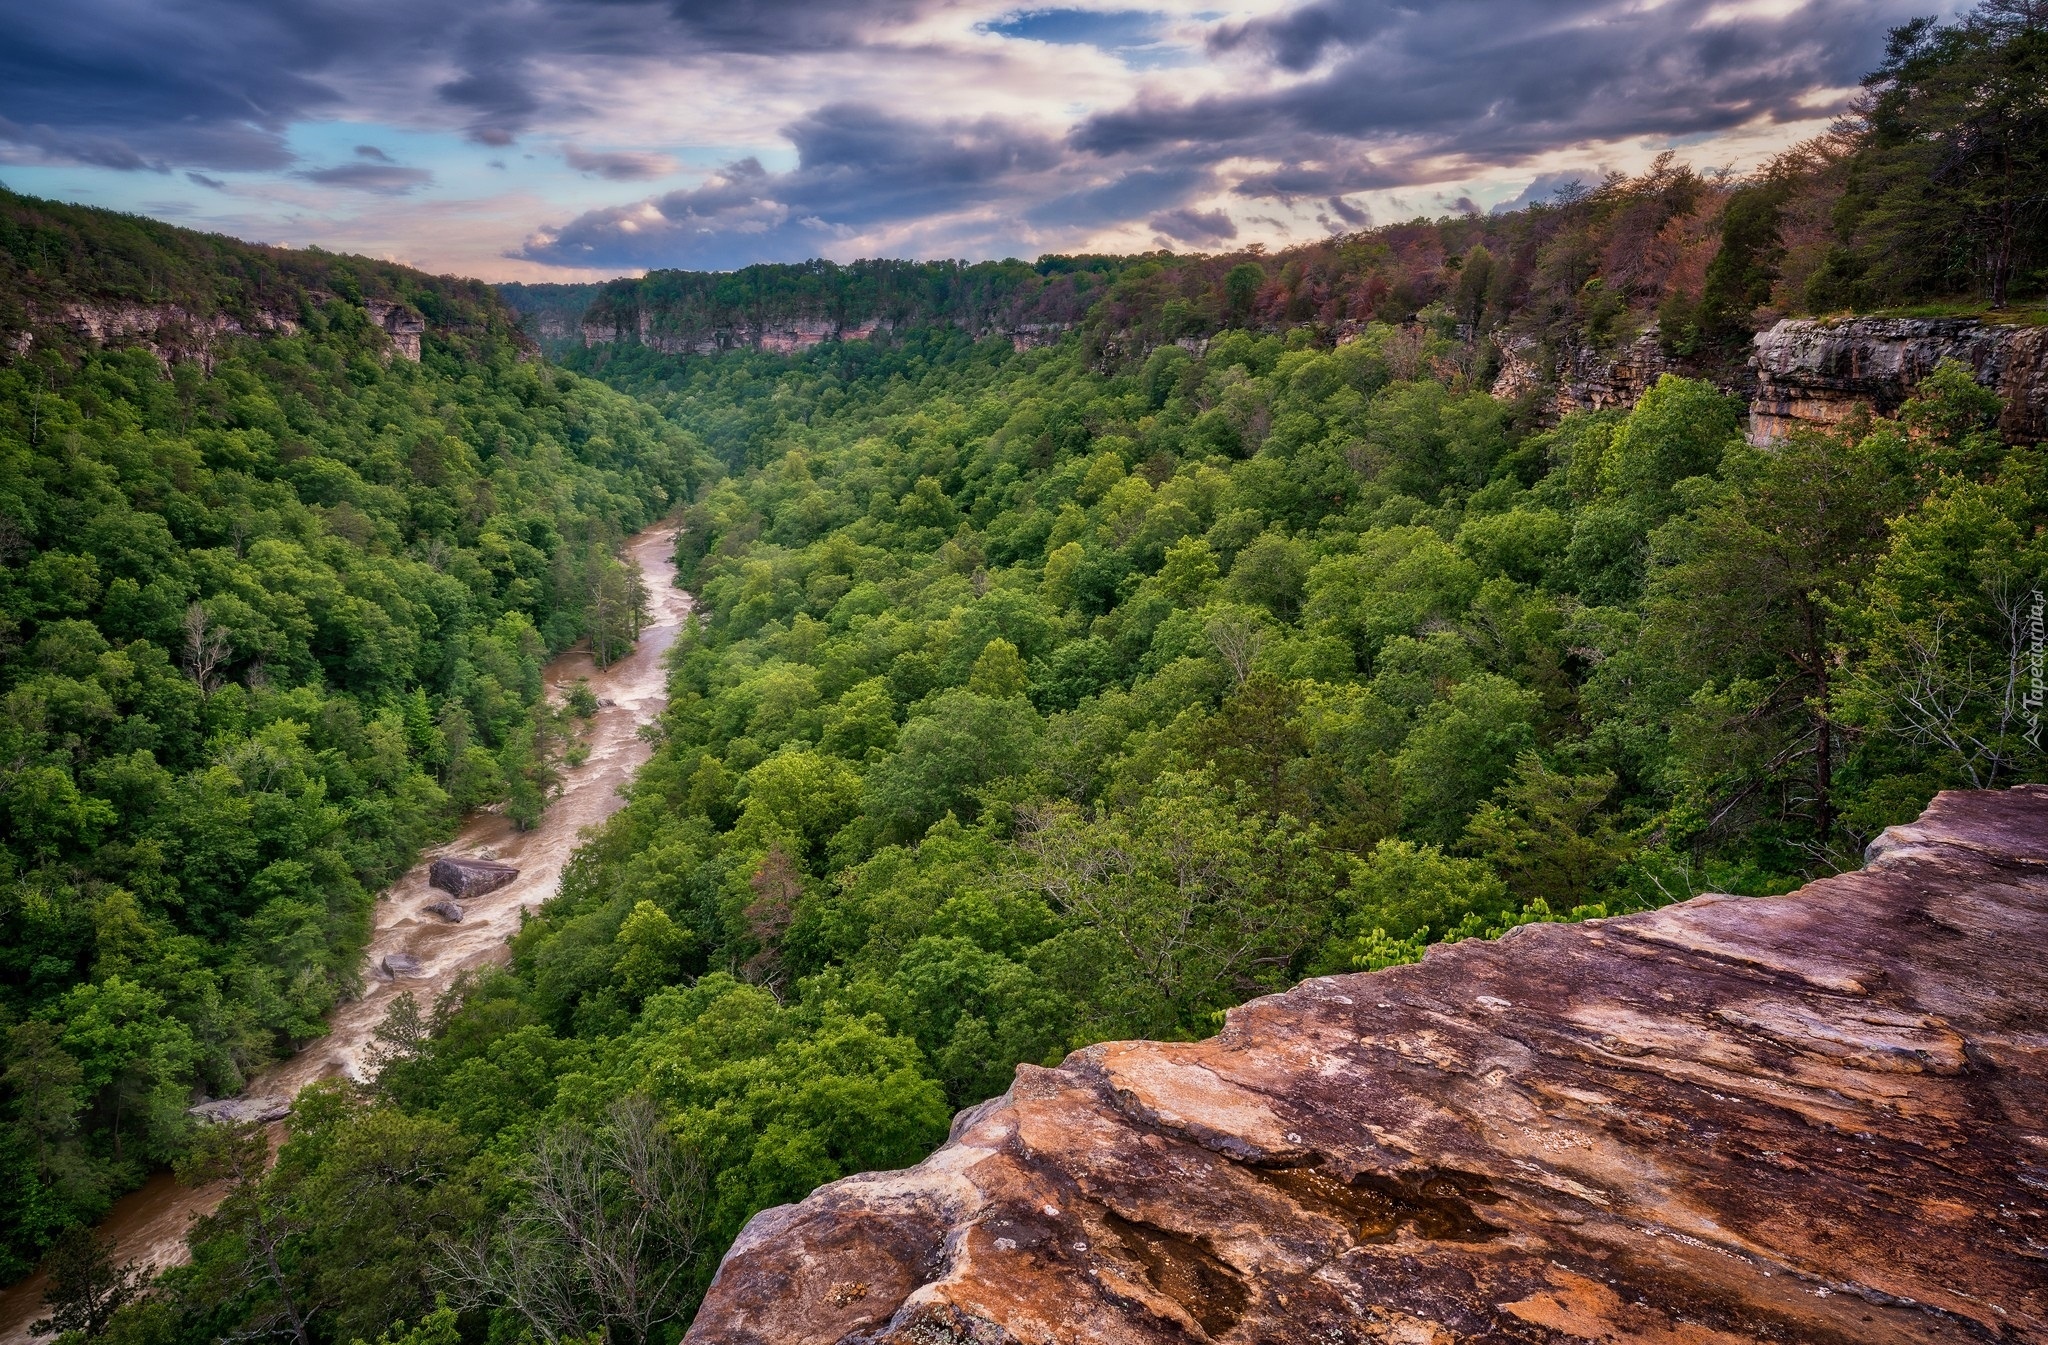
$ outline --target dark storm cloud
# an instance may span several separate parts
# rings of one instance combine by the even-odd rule
[[[992,118],[923,124],[866,104],[837,104],[818,109],[784,130],[798,152],[798,167],[785,173],[771,173],[753,158],[736,161],[701,185],[636,204],[586,213],[560,228],[547,230],[518,255],[526,259],[582,266],[684,266],[721,269],[759,260],[796,260],[819,255],[838,239],[879,226],[939,218],[1013,195],[1024,184],[1060,166],[1064,152],[1051,137]]]
[[[648,152],[592,152],[570,145],[563,148],[563,161],[572,169],[584,175],[619,181],[640,180],[662,176],[675,170],[677,166],[674,160],[664,154]]]
[[[943,0],[875,0],[857,4],[786,0],[324,0],[201,0],[156,4],[143,0],[69,0],[65,3],[8,5],[0,48],[0,161],[66,162],[129,170],[188,168],[264,171],[293,166],[285,132],[293,123],[328,117],[401,116],[441,108],[474,142],[505,145],[544,120],[557,94],[536,69],[539,61],[600,64],[621,58],[673,58],[858,49]],[[366,102],[372,87],[399,99],[393,108]]]
[[[1149,222],[1151,228],[1173,240],[1195,244],[1213,244],[1236,238],[1238,231],[1236,224],[1224,210],[1201,212],[1192,208],[1185,207],[1153,217]]]
[[[1568,0],[1533,7],[1524,0],[1457,0],[1425,7],[1379,0],[1318,0],[1279,15],[1214,30],[1210,49],[1306,77],[1264,91],[1187,100],[1146,99],[1094,116],[1077,128],[1071,142],[1082,151],[1107,156],[1199,147],[1218,157],[1237,152],[1299,165],[1245,182],[1240,191],[1281,196],[1399,186],[1442,171],[1442,163],[1497,168],[1575,143],[1631,137],[1679,138],[1711,134],[1757,119],[1795,121],[1815,115],[1800,99],[1817,88],[1853,85],[1879,54],[1885,28],[1910,11],[1895,0],[1870,0],[1853,6],[1814,0],[1783,16],[1719,17],[1713,0],[1678,0],[1650,10],[1627,0]],[[1360,140],[1375,148],[1370,158],[1357,151]]]
[[[432,173],[417,168],[371,163],[350,163],[328,168],[301,172],[298,176],[318,184],[387,195],[402,195],[433,181]]]

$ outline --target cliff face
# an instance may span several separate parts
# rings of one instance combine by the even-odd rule
[[[195,359],[211,371],[214,348],[223,337],[245,335],[292,335],[300,330],[302,314],[296,309],[265,307],[252,310],[245,320],[225,313],[198,314],[180,304],[145,304],[121,301],[73,301],[60,304],[47,313],[31,306],[37,325],[62,329],[72,336],[100,346],[138,345],[151,351],[166,368],[180,359]],[[370,298],[362,302],[370,320],[389,338],[391,353],[415,363],[420,360],[427,320],[415,308],[400,302]],[[13,348],[18,356],[34,348],[34,327],[17,334]],[[314,295],[317,300],[334,301],[337,295]]]
[[[1775,442],[1800,425],[1839,424],[1864,408],[1883,414],[1894,413],[1943,359],[1957,359],[1970,367],[1979,382],[1997,391],[2008,406],[2000,428],[2008,442],[2048,441],[2048,328],[1988,324],[1972,319],[1927,320],[1863,318],[1837,322],[1787,319],[1757,337],[1752,364],[1760,383],[1751,408],[1751,441],[1761,444]]]
[[[0,358],[22,358],[40,346],[125,346],[146,348],[165,366],[188,359],[210,368],[222,341],[233,337],[293,334],[337,304],[356,309],[387,339],[383,355],[418,362],[429,326],[456,347],[507,341],[523,358],[534,346],[518,329],[517,318],[483,282],[433,275],[375,259],[252,244],[142,218],[17,195],[0,188]]]
[[[1562,360],[1544,410],[1554,418],[1577,411],[1630,408],[1666,372],[1683,372],[1667,358],[1660,345],[1658,328],[1653,323],[1620,350],[1602,351],[1576,346]],[[1491,390],[1494,396],[1513,400],[1547,385],[1536,359],[1536,343],[1532,340],[1500,343],[1501,369]]]
[[[1421,965],[1313,981],[1233,1011],[1221,1036],[1195,1044],[1113,1043],[1078,1052],[1055,1070],[1023,1066],[1010,1093],[957,1117],[950,1142],[916,1169],[848,1178],[754,1219],[729,1254],[689,1335],[689,1342],[1394,1342],[1434,1345],[1463,1341],[1876,1342],[2048,1339],[2048,974],[2048,787],[1941,795],[1916,824],[1885,833],[1866,868],[1769,900],[1709,896],[1653,913],[1438,948]]]

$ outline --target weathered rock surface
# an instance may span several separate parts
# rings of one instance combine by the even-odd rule
[[[395,952],[384,956],[379,965],[383,974],[391,978],[414,977],[423,975],[423,966],[416,957],[407,953]]]
[[[1666,372],[1684,372],[1663,353],[1656,324],[1652,323],[1627,344],[1609,351],[1575,346],[1561,358],[1554,380],[1547,380],[1537,360],[1538,350],[1534,340],[1500,343],[1501,368],[1490,392],[1496,397],[1511,400],[1547,387],[1551,390],[1543,411],[1553,419],[1573,412],[1632,407]]]
[[[434,860],[429,869],[430,885],[460,898],[469,898],[506,886],[517,878],[519,870],[515,867],[493,861],[469,858],[446,857]]]
[[[259,1122],[266,1123],[282,1119],[290,1113],[291,1099],[275,1095],[250,1095],[241,1097],[211,1101],[188,1108],[186,1114],[200,1121],[211,1123]]]
[[[1970,367],[1980,383],[1997,391],[2007,404],[2000,430],[2008,442],[2048,441],[2048,328],[1992,324],[1973,319],[1896,319],[1862,318],[1841,321],[1785,320],[1755,338],[1753,365],[1760,384],[1751,407],[1751,441],[1761,444],[1776,442],[1801,425],[1828,426],[1844,422],[1863,408],[1881,414],[1893,414],[1943,359],[1957,359]]]
[[[464,909],[458,902],[451,900],[439,900],[427,904],[423,909],[428,913],[436,916],[450,923],[460,923],[464,916]]]
[[[1772,899],[1701,898],[1653,913],[1571,926],[1529,926],[1500,941],[1438,948],[1420,965],[1314,981],[1234,1010],[1220,1036],[1194,1044],[1113,1043],[1077,1052],[1056,1070],[1023,1066],[1010,1093],[956,1117],[951,1141],[916,1169],[848,1178],[753,1219],[727,1257],[688,1336],[692,1345],[756,1342],[1557,1342],[2048,1341],[2048,787],[1941,795],[1916,824],[1887,832],[1870,867]]]

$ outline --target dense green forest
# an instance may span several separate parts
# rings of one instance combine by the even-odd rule
[[[252,1071],[322,1033],[325,1012],[355,985],[373,895],[466,808],[497,802],[528,816],[543,806],[552,778],[540,660],[584,634],[589,597],[622,533],[688,499],[708,465],[690,437],[604,385],[525,359],[509,318],[484,288],[356,259],[258,249],[129,218],[0,195],[0,250],[15,359],[0,369],[0,1003],[8,1108],[0,1145],[0,1274],[20,1276],[56,1230],[99,1216],[113,1196],[183,1151],[192,1099],[235,1093]],[[268,312],[297,324],[297,334],[229,338],[167,367],[148,348],[94,349],[48,318],[66,305],[177,304],[189,321],[164,340],[198,341],[205,317]],[[414,306],[430,320],[420,363],[400,358],[359,301],[366,294]]]
[[[669,1339],[746,1217],[847,1172],[913,1163],[940,1140],[953,1110],[1004,1089],[1014,1066],[1108,1037],[1206,1035],[1229,1005],[1305,976],[1412,961],[1427,942],[1648,907],[1709,889],[1768,893],[1857,860],[1861,844],[1944,787],[2048,778],[2011,685],[2023,606],[2048,572],[2048,458],[1995,440],[1996,400],[1949,367],[1902,416],[1760,452],[1742,441],[1738,404],[1703,384],[1669,377],[1636,407],[1518,434],[1506,407],[1452,379],[1398,377],[1399,331],[1374,327],[1343,347],[1232,332],[1197,357],[1169,346],[1126,375],[1092,372],[1077,345],[1031,354],[937,329],[898,344],[686,363],[627,349],[601,372],[732,449],[728,475],[689,510],[680,558],[709,618],[682,643],[656,757],[498,972],[393,1018],[376,1087],[305,1095],[272,1175],[245,1178],[158,1295],[115,1328],[162,1341],[303,1323],[303,1340],[370,1339],[400,1318],[422,1339]],[[196,1173],[255,1172],[222,1131]]]
[[[299,333],[231,343],[211,364],[44,346],[0,369],[6,412],[8,939],[10,1237],[21,1260],[153,1162],[229,1192],[192,1234],[193,1260],[145,1287],[77,1233],[57,1244],[55,1327],[147,1345],[276,1335],[302,1345],[673,1344],[723,1251],[750,1215],[849,1172],[916,1162],[1015,1069],[1106,1038],[1206,1036],[1230,1006],[1306,977],[1414,961],[1430,943],[1656,906],[1706,891],[1769,893],[1842,868],[1940,789],[2048,779],[2022,700],[2028,619],[2048,576],[2048,451],[1998,440],[1996,398],[1949,364],[1900,413],[1751,448],[1739,399],[1716,388],[1759,323],[1784,312],[2025,304],[2043,292],[2039,23],[1997,3],[1958,23],[1901,28],[1852,125],[1739,181],[1665,162],[1512,215],[1421,221],[1276,254],[658,273],[595,293],[602,317],[670,332],[903,303],[897,331],[802,353],[673,357],[629,340],[526,363],[482,296],[315,255],[298,285]],[[653,759],[497,969],[433,1004],[399,1001],[374,1083],[309,1089],[274,1157],[260,1129],[182,1124],[182,1105],[308,1035],[348,978],[369,892],[462,804],[536,805],[534,660],[581,632],[580,595],[623,528],[682,504],[678,562],[702,615],[679,641]],[[1562,419],[1486,394],[1501,337],[1558,352],[1627,340],[1649,324],[1704,377],[1665,377],[1633,408]],[[392,360],[345,284],[432,317],[423,364]],[[1071,303],[1075,331],[1051,349],[1017,349],[1002,303]],[[255,274],[279,254],[230,249],[179,274]],[[63,268],[9,241],[17,267]]]

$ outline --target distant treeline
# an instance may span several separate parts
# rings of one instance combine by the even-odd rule
[[[1091,362],[1116,365],[1175,341],[1207,339],[1224,330],[1312,328],[1331,342],[1369,323],[1426,324],[1466,338],[1473,376],[1490,376],[1500,355],[1491,335],[1525,341],[1540,365],[1572,347],[1614,348],[1656,323],[1665,352],[1712,376],[1739,366],[1751,334],[1780,316],[1924,306],[1967,313],[2037,302],[2048,288],[2048,45],[2036,5],[1999,1],[1950,26],[1922,20],[1899,28],[1848,118],[1832,132],[1789,149],[1747,177],[1693,170],[1668,155],[1639,176],[1617,175],[1560,189],[1551,200],[1519,211],[1413,220],[1268,253],[1258,246],[1219,255],[1057,256],[983,263],[873,261],[754,266],[725,274],[661,270],[599,286],[505,286],[506,300],[523,313],[556,316],[555,350],[581,345],[578,321],[632,340],[642,329],[667,349],[754,345],[763,327],[822,317],[842,326],[952,324],[975,336],[1029,332],[1034,323],[1084,327]]]

